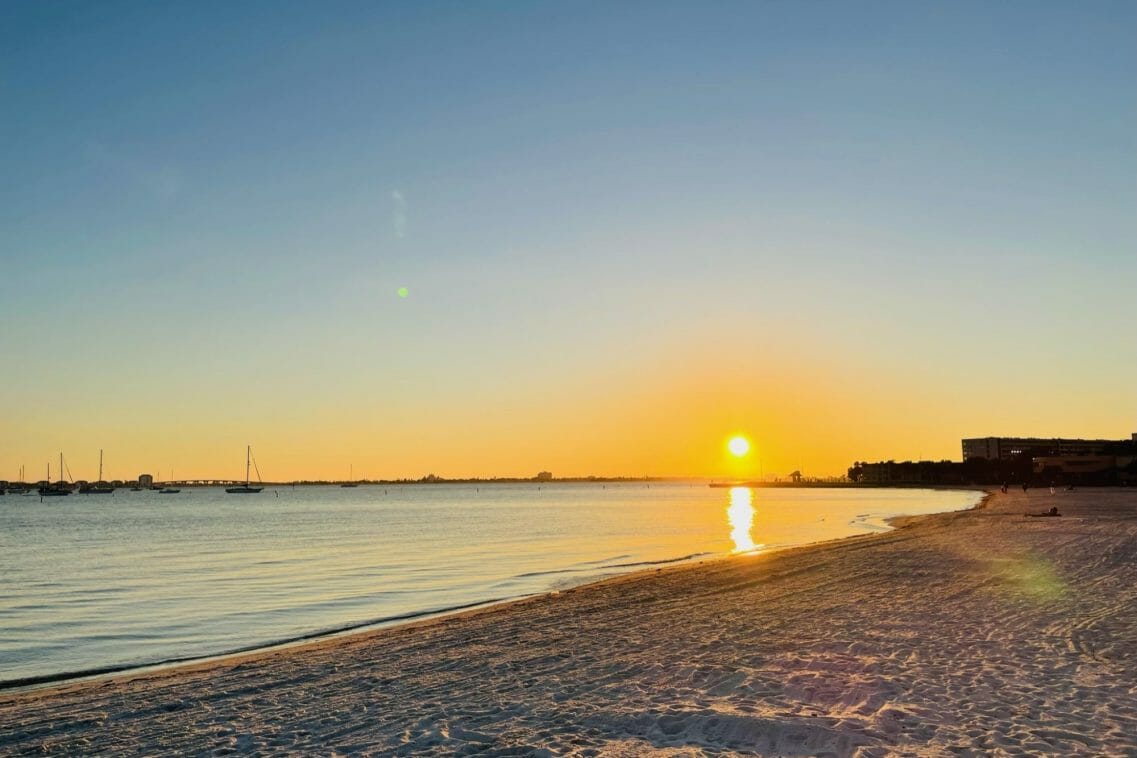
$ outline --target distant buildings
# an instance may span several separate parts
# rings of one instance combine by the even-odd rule
[[[1118,466],[1119,460],[1123,466],[1131,462],[1135,456],[1108,456],[1083,455],[1079,456],[1048,456],[1032,458],[1032,471],[1038,475],[1079,475],[1100,474],[1111,470]]]
[[[140,474],[138,478],[138,482],[139,486],[145,489],[150,489],[153,485],[153,476],[149,474]]]
[[[548,471],[541,471],[533,478],[537,481],[552,481],[553,477],[552,473]]]
[[[1002,437],[971,438],[962,440],[963,462],[941,461],[909,461],[857,462],[848,470],[848,479],[857,483],[870,485],[987,484],[1014,483],[1056,484],[1137,484],[1137,432],[1127,440],[1096,440],[1057,438],[1024,438]]]
[[[1031,457],[1100,455],[1118,445],[1130,444],[1125,440],[1096,440],[1053,438],[984,437],[961,440],[964,461],[981,458],[992,461],[997,460],[1011,460],[1025,456]],[[1134,440],[1137,440],[1137,434],[1133,434]]]

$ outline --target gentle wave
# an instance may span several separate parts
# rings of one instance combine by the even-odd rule
[[[605,563],[601,565],[594,565],[584,568],[570,567],[545,571],[530,572],[516,575],[520,578],[527,578],[541,576],[552,576],[573,573],[587,573],[612,569],[625,569],[685,562],[701,557],[705,557],[714,554],[709,552],[700,552],[674,558],[668,558],[659,560],[624,563]],[[591,562],[595,564],[599,562]]]

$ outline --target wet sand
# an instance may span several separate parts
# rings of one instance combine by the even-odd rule
[[[0,694],[0,753],[216,754],[281,753],[556,755],[799,755],[1086,754],[1137,755],[1137,490],[1089,489],[1076,492],[995,493],[978,510],[900,520],[896,531],[759,556],[747,556],[636,574],[561,593],[400,627],[201,664]],[[1055,505],[1062,518],[1026,518]]]

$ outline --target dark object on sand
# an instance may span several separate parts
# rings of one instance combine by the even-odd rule
[[[1051,507],[1048,512],[1038,513],[1029,513],[1024,515],[1031,517],[1060,517],[1061,515],[1056,507]]]

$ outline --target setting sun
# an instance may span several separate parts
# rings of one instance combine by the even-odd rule
[[[735,436],[728,441],[728,448],[733,455],[737,457],[745,456],[749,452],[750,444],[747,439],[741,436]]]

